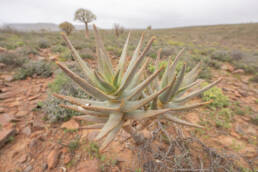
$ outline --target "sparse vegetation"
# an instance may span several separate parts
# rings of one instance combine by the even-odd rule
[[[53,71],[51,64],[43,60],[39,61],[35,61],[31,60],[26,63],[23,64],[20,69],[16,73],[14,78],[17,79],[26,79],[28,77],[40,76],[43,77],[50,77],[52,75]]]
[[[217,109],[215,108],[220,108],[227,107],[229,104],[230,103],[228,97],[224,95],[221,89],[222,88],[214,87],[209,90],[204,92],[201,97],[205,101],[209,101],[213,100],[212,101],[209,105],[209,107],[213,108]],[[205,81],[202,85],[203,87],[209,84],[206,82]]]

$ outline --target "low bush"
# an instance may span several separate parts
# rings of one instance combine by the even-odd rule
[[[35,61],[31,60],[23,64],[21,68],[17,71],[14,77],[16,79],[26,79],[28,77],[40,76],[43,77],[48,77],[52,75],[53,71],[51,63],[47,62],[43,60],[37,61]]]
[[[242,59],[243,57],[243,53],[239,51],[235,51],[237,50],[231,52],[231,59],[235,61],[238,61]]]
[[[65,102],[52,96],[53,95],[49,95],[47,99],[43,102],[43,110],[46,114],[45,118],[51,122],[64,121],[68,120],[71,116],[79,115],[79,113],[74,111],[62,108],[58,105],[61,103],[65,104]],[[78,89],[74,82],[63,73],[58,70],[55,75],[55,77],[54,81],[49,84],[48,87],[50,92],[53,93],[58,93],[71,96],[80,97],[86,97],[86,95],[82,89]]]
[[[201,71],[199,75],[199,78],[203,79],[207,81],[210,81],[212,77],[212,75],[210,67],[206,66],[207,67],[204,67]]]
[[[46,49],[44,48],[49,48],[50,46],[50,45],[49,41],[45,39],[40,39],[42,40],[39,40],[38,44],[39,48]]]
[[[208,101],[212,100],[212,101],[209,105],[209,107],[213,109],[226,107],[228,106],[230,102],[228,97],[223,94],[222,89],[215,86],[213,87],[207,91],[204,92],[201,96],[204,101]],[[203,82],[201,86],[203,87],[209,84],[207,82]]]
[[[19,67],[23,65],[23,64],[29,60],[29,59],[18,53],[10,52],[3,52],[5,53],[0,53],[0,63],[6,64],[6,65],[14,67]]]
[[[230,56],[227,51],[217,50],[218,51],[214,51],[211,55],[211,58],[217,60],[225,62],[227,62],[231,60]]]
[[[237,69],[242,69],[246,72],[245,73],[249,74],[253,74],[257,72],[258,70],[258,66],[253,65],[249,64],[246,64],[237,62],[233,62],[233,64],[236,70]]]
[[[258,73],[257,73],[248,80],[252,82],[258,83]]]
[[[205,58],[204,63],[206,64],[210,67],[212,67],[216,69],[220,69],[222,64],[220,64],[222,63],[218,61],[213,59],[207,58]]]

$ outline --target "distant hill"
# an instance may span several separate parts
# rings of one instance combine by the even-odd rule
[[[0,28],[8,27],[15,30],[20,31],[27,32],[34,31],[38,32],[43,30],[50,31],[60,31],[60,30],[57,24],[51,23],[9,23],[11,24],[6,24],[0,25]],[[84,25],[74,25],[76,30],[82,30],[84,29]]]

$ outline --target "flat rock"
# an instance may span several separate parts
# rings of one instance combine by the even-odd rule
[[[88,161],[81,162],[79,163],[76,169],[76,172],[99,172],[100,170],[98,166],[99,166],[98,163],[98,161],[96,160],[86,160]]]
[[[63,123],[61,126],[61,128],[64,128],[74,130],[79,128],[79,124],[73,119],[72,119],[68,121]]]
[[[19,118],[20,117],[22,117],[28,114],[28,113],[29,112],[25,111],[21,110],[23,111],[19,111],[14,115]]]
[[[4,108],[0,107],[0,113],[1,113],[5,112]]]
[[[239,69],[235,70],[231,73],[236,74],[243,74],[244,72],[244,70],[242,69]]]
[[[6,114],[2,114],[4,115],[0,115],[0,122],[1,126],[4,126],[11,121],[15,119],[13,116],[14,115]]]
[[[14,130],[16,129],[7,129],[3,128],[5,129],[0,130],[0,148],[8,141],[9,137],[14,135],[16,131]]]
[[[61,154],[61,151],[59,149],[55,149],[53,150],[52,150],[48,156],[47,160],[48,168],[48,169],[52,169],[55,168],[58,163],[59,158]]]
[[[1,47],[0,47],[0,53],[8,51],[6,50],[8,49]]]
[[[5,67],[6,65],[2,63],[0,63],[0,69]]]
[[[25,127],[22,131],[22,133],[28,136],[31,135],[31,128],[29,126]]]

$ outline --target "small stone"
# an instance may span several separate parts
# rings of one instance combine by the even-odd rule
[[[0,47],[0,53],[6,52],[8,50],[6,48]]]
[[[16,131],[14,130],[16,129],[2,129],[4,130],[0,130],[0,148],[8,141],[9,137],[14,135]]]
[[[31,101],[36,99],[41,96],[40,95],[39,93],[38,95],[36,95],[32,97],[31,97],[27,100]]]
[[[22,131],[22,133],[28,136],[31,135],[31,128],[29,126],[25,127]]]
[[[0,107],[0,113],[4,113],[5,112],[4,108]]]
[[[5,67],[6,65],[2,63],[0,63],[0,69]]]
[[[19,162],[19,163],[23,163],[27,161],[28,157],[26,154],[24,154],[20,157]]]
[[[14,77],[11,75],[6,76],[4,79],[6,80],[4,81],[10,82],[14,80]]]
[[[231,73],[236,74],[243,74],[244,72],[244,70],[242,69],[239,69],[235,70]]]
[[[17,94],[14,92],[10,92],[12,93],[6,92],[8,93],[0,94],[0,100],[3,99],[11,98],[15,96]]]
[[[24,116],[28,114],[28,112],[26,111],[19,111],[14,115],[19,118]]]
[[[48,165],[48,169],[52,169],[55,168],[58,163],[59,158],[61,154],[61,151],[57,149],[53,149],[55,150],[52,150],[48,156],[47,161]]]
[[[48,58],[52,61],[54,61],[58,59],[58,55],[54,55],[52,56],[51,56]]]
[[[13,116],[14,115],[8,114],[2,114],[4,115],[0,115],[0,123],[2,127],[6,125],[8,123],[15,119]]]
[[[71,160],[71,154],[68,152],[64,154],[64,164],[68,164]]]
[[[63,123],[61,126],[61,128],[72,129],[70,130],[75,130],[79,128],[79,124],[73,119],[72,119],[68,121]]]
[[[97,131],[92,131],[88,133],[87,138],[90,142],[91,141],[95,140],[95,139],[99,132]]]
[[[24,170],[24,172],[29,172],[33,169],[31,165],[27,166]]]
[[[21,104],[20,101],[17,100],[12,102],[9,104],[9,107],[15,107],[20,105]]]
[[[77,172],[96,172],[100,171],[99,167],[98,162],[97,160],[89,160],[82,162],[78,164],[76,171]]]
[[[243,90],[239,90],[239,94],[243,96],[243,97],[247,97],[248,96],[248,92]]]

